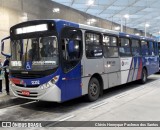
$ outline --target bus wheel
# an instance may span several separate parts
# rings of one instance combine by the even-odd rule
[[[145,84],[147,80],[147,73],[146,69],[143,68],[142,72],[142,76],[140,82],[141,84]]]
[[[91,79],[88,86],[88,92],[87,99],[92,102],[93,101],[97,100],[100,94],[100,86],[99,81],[95,78],[91,78]]]

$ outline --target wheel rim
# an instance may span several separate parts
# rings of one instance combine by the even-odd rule
[[[93,96],[97,95],[98,89],[98,85],[94,83],[93,82],[90,86],[90,94]]]

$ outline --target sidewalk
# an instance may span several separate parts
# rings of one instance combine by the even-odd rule
[[[14,99],[15,99],[17,98],[6,94],[5,86],[5,82],[3,79],[2,84],[2,93],[0,93],[0,107],[5,106],[8,104],[12,103]]]
[[[7,96],[5,88],[5,80],[2,80],[2,93],[0,93],[0,98],[5,97],[3,96]]]

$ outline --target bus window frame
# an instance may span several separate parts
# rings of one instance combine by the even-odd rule
[[[156,41],[154,41],[155,52],[155,56],[159,56],[159,52],[158,45],[159,43]],[[157,51],[158,49],[158,53]]]
[[[140,53],[138,57],[141,57],[142,55],[141,40],[140,39],[134,38],[130,38],[131,42],[130,47],[131,45],[131,48],[132,56],[135,57],[137,56],[133,55],[132,48],[132,40],[137,40],[139,45],[140,51]]]
[[[119,56],[120,58],[133,57],[131,46],[131,38],[129,37],[123,36],[119,36],[118,41],[118,46],[120,50],[120,48],[121,47],[126,47],[124,46],[120,46],[120,40],[122,38],[128,39],[129,41],[129,47],[127,48],[130,48],[130,56],[122,56],[120,55],[120,51],[119,52]]]
[[[141,52],[143,50],[142,46],[141,42],[142,44],[142,40],[143,41],[147,42],[148,50],[148,55],[143,55],[143,54],[142,52],[142,57],[150,56],[149,47],[149,40],[144,39],[140,39],[141,48]]]
[[[148,40],[149,48],[149,56],[154,56],[152,57],[156,56],[155,53],[155,44],[154,46],[155,42],[150,40],[149,42]],[[150,48],[150,42],[152,42],[153,48]],[[152,55],[151,51],[152,53],[153,51],[154,55]]]
[[[106,36],[115,37],[117,40],[116,46],[105,46],[108,47],[117,47],[118,51],[118,56],[116,57],[105,57],[104,54],[105,53],[104,50],[103,39],[102,39],[103,52],[103,56],[105,59],[110,58],[119,58],[120,57],[119,52],[119,39],[118,35],[114,34],[104,33],[102,34],[102,38],[104,38],[104,36]]]
[[[85,57],[88,59],[102,59],[104,57],[103,48],[103,36],[101,32],[94,31],[90,30],[85,30],[84,37],[85,35],[84,40],[85,38]],[[86,35],[88,33],[96,34],[100,36],[100,45],[99,45],[102,49],[102,56],[100,57],[87,57],[86,52],[86,45],[87,47],[86,42]]]
[[[60,64],[62,68],[62,69],[65,74],[71,71],[75,68],[76,68],[77,65],[81,62],[83,55],[83,33],[82,29],[74,27],[66,26],[63,28],[62,29],[59,36],[59,48],[60,60]],[[64,60],[66,60],[66,59],[63,58],[62,51],[62,43],[63,35],[62,37],[63,31],[66,29],[70,29],[77,30],[81,32],[81,36],[82,40],[81,38],[82,43],[81,44],[81,54],[79,59],[78,59],[74,61],[78,61],[76,65],[70,69],[66,71],[64,68],[65,64],[64,66]],[[67,61],[71,62],[71,60],[67,60]]]

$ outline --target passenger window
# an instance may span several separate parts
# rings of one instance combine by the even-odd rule
[[[155,55],[155,48],[153,42],[149,42],[149,51],[150,53],[149,54],[153,56]]]
[[[158,47],[158,43],[156,42],[154,42],[154,50],[156,57],[158,55],[158,51],[159,51]]]
[[[104,57],[107,58],[114,58],[120,56],[118,54],[117,39],[117,38],[113,36],[109,36],[105,35],[103,37],[103,45]]]
[[[62,47],[61,46],[62,50],[62,53],[61,54],[63,59],[62,63],[63,61],[63,67],[65,72],[67,72],[73,68],[78,64],[81,59],[83,50],[82,47],[82,32],[79,30],[71,28],[65,28],[62,32],[62,39],[61,43]]]
[[[149,51],[148,42],[143,40],[141,42],[142,54],[144,56],[148,56],[149,55]]]
[[[132,51],[133,56],[140,56],[141,54],[140,41],[135,39],[132,39],[131,45]]]
[[[86,45],[86,57],[89,58],[101,58],[103,55],[101,41],[101,35],[99,34],[87,32],[85,35]]]
[[[119,47],[120,45],[119,49],[119,53],[121,57],[130,57],[131,55],[130,42],[130,40],[126,38],[120,38],[119,42],[120,40]]]

